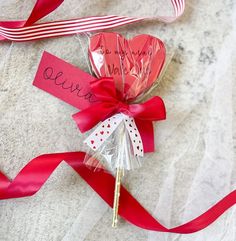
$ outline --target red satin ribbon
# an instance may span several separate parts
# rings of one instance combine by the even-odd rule
[[[23,26],[29,26],[33,24],[53,11],[62,4],[64,0],[37,0],[35,5],[29,17],[26,22],[25,22]]]
[[[185,0],[169,0],[171,4],[174,11],[174,16],[169,16],[145,17],[131,17],[111,15],[99,16],[77,18],[77,19],[55,21],[37,24],[35,24],[36,22],[48,14],[56,9],[64,0],[37,0],[28,20],[16,21],[0,21],[0,40],[21,41],[28,41],[37,40],[45,38],[57,37],[88,32],[100,31],[103,30],[118,27],[129,24],[146,20],[152,20],[154,19],[168,23],[175,21],[179,17],[183,14],[185,7]]]
[[[53,11],[58,7],[61,5],[64,0],[52,0],[54,1],[48,0],[37,0],[31,13],[28,19],[27,20],[13,21],[2,21],[0,22],[0,26],[13,29],[21,27],[29,26],[33,24]],[[0,35],[0,41],[3,40],[7,39],[6,38]]]
[[[33,195],[37,192],[48,179],[52,173],[63,160],[74,169],[111,208],[113,204],[113,198],[115,179],[109,172],[102,168],[96,171],[91,167],[87,167],[84,163],[84,158],[87,154],[83,152],[69,152],[67,153],[47,154],[39,156],[30,161],[19,173],[13,181],[10,181],[4,174],[0,172],[0,199],[4,199],[25,197]],[[144,229],[162,232],[181,233],[186,234],[196,232],[205,228],[213,222],[228,209],[236,203],[236,190],[229,194],[204,213],[196,218],[182,225],[170,229],[165,227],[148,212],[122,185],[121,189],[121,193],[119,205],[119,215],[129,222],[139,227]]]
[[[10,28],[17,28],[22,27],[29,26],[33,24],[53,11],[62,4],[64,0],[56,0],[50,1],[52,0],[37,0],[28,19],[27,20],[13,21],[2,21],[0,22],[0,26]],[[2,37],[2,39],[6,39],[4,38]]]
[[[122,100],[121,94],[117,93],[117,92],[113,78],[102,78],[97,80],[90,84],[92,92],[96,97],[98,101],[94,104],[87,108],[73,115],[73,117],[77,124],[81,132],[88,131],[101,121],[103,121],[113,115],[117,113],[123,113],[129,116],[134,118],[140,133],[142,140],[143,140],[144,152],[150,152],[154,151],[154,141],[153,132],[152,121],[164,120],[166,116],[165,106],[163,101],[160,97],[156,96],[143,103],[139,104],[129,104]]]

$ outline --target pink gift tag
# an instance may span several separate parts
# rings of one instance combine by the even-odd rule
[[[96,102],[96,99],[90,88],[90,82],[96,80],[96,78],[78,68],[51,54],[47,52],[44,52],[41,60],[34,80],[33,85],[49,93],[79,109],[83,109],[89,107],[92,103]]]
[[[99,33],[91,37],[89,51],[89,55],[92,67],[97,77],[113,77],[116,83],[117,89],[122,93],[123,97],[127,100],[135,98],[148,89],[156,80],[159,75],[165,60],[165,46],[161,40],[152,36],[143,34],[137,36],[127,41],[122,35],[115,33],[107,33]]]

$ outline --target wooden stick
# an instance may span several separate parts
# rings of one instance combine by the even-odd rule
[[[116,174],[115,189],[114,193],[113,210],[113,216],[112,227],[115,228],[117,227],[118,219],[118,215],[119,201],[120,193],[121,179],[123,175],[123,170],[121,168],[117,168],[116,170]]]

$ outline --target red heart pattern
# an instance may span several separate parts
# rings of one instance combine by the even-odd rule
[[[91,135],[92,135],[92,137],[88,137],[85,141],[93,150],[97,150],[106,139],[110,136],[120,123],[121,123],[122,119],[118,119],[115,117],[111,118],[113,119],[109,118],[100,124]],[[106,129],[109,128],[109,131]]]
[[[85,143],[89,145],[92,149],[96,151],[110,136],[116,129],[121,122],[124,122],[127,131],[129,135],[133,152],[135,156],[143,156],[143,145],[141,139],[141,137],[133,118],[131,117],[126,116],[123,114],[117,114],[110,118],[109,118],[102,122],[89,136],[85,141]],[[109,131],[107,130],[109,127]]]

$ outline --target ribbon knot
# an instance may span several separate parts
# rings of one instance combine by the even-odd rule
[[[127,115],[129,115],[129,105],[127,103],[120,101],[119,101],[117,105],[117,113],[123,113]]]
[[[140,134],[143,144],[144,152],[150,152],[154,151],[154,139],[152,121],[156,121],[165,119],[166,115],[165,108],[163,100],[159,97],[155,96],[143,103],[137,104],[130,104],[124,101],[124,100],[120,93],[118,93],[113,78],[102,78],[90,83],[92,92],[96,96],[98,101],[91,104],[88,108],[84,109],[77,113],[73,115],[73,117],[82,133],[87,131],[91,129],[95,126],[100,122],[104,122],[104,125],[99,126],[100,130],[100,133],[107,133],[109,137],[110,135],[116,128],[117,122],[121,123],[121,121],[125,120],[126,124],[126,128],[129,128],[129,125],[132,126],[132,129],[129,134],[133,133],[133,131],[137,129],[138,131],[135,136],[139,136]],[[111,117],[115,118],[120,121],[115,121],[111,123],[107,120]],[[94,140],[90,140],[91,142],[91,146],[93,149],[97,149],[97,147],[93,145]],[[103,126],[109,128],[104,131],[100,128]],[[105,139],[100,136],[100,141]],[[128,121],[131,123],[127,125]]]

